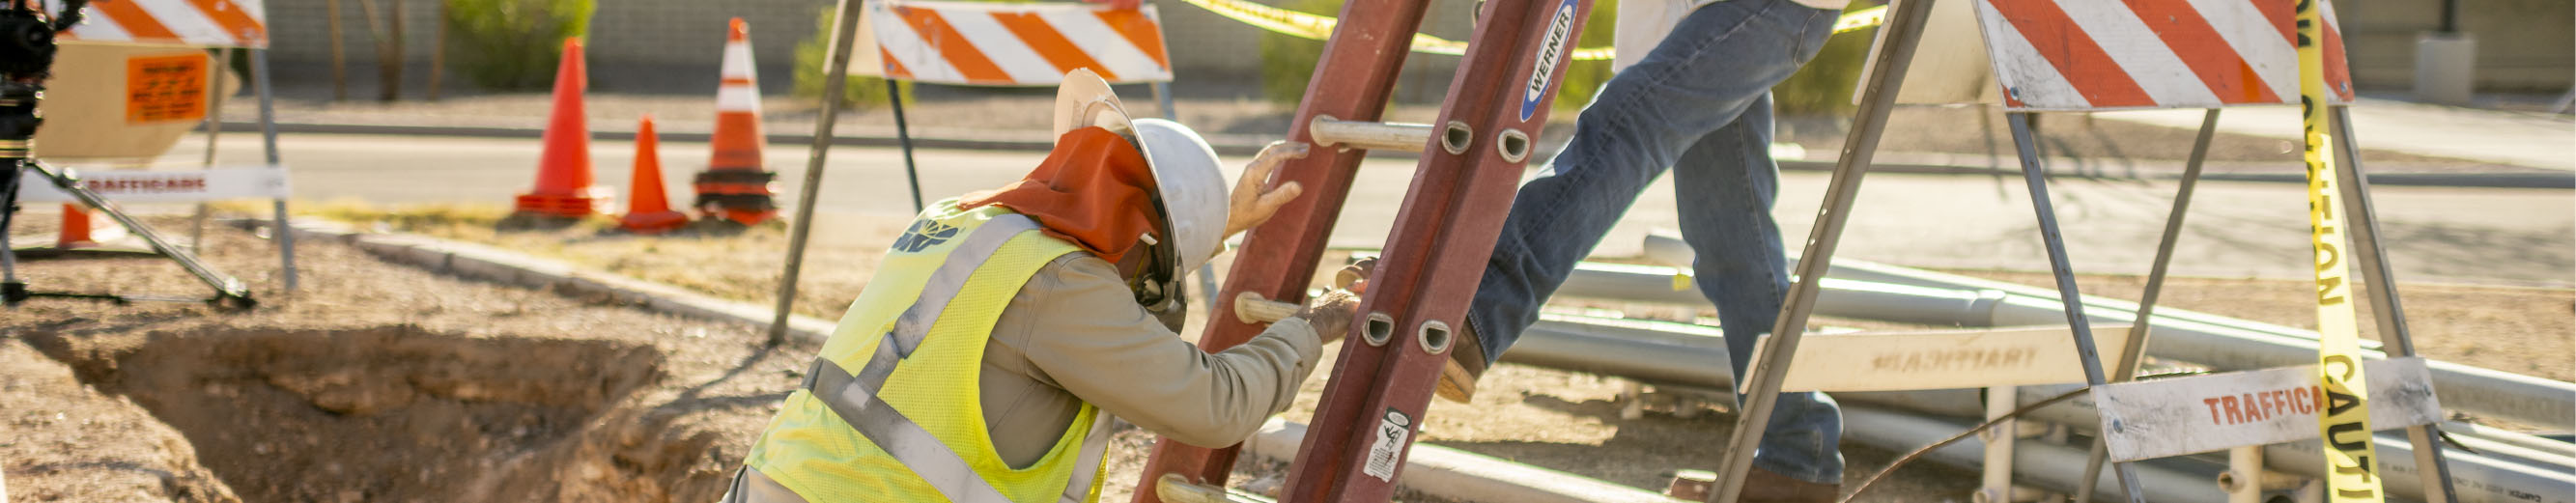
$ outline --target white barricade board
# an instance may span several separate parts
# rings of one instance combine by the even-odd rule
[[[1781,392],[1816,391],[1839,392],[1977,388],[2086,382],[2070,328],[2056,326],[1912,332],[1859,332],[1839,334],[1809,334],[1802,337]],[[2121,361],[2118,352],[2126,346],[2129,326],[2094,326],[2094,341],[2107,365]],[[1757,344],[1755,355],[1761,353],[1771,340],[1767,337]]]
[[[2317,367],[2311,365],[2113,384],[2095,389],[2092,396],[2101,414],[2110,460],[2124,462],[2315,438],[2319,436],[2318,411],[2334,405],[2318,387]],[[2424,359],[2417,357],[2368,361],[2364,365],[2371,428],[2386,430],[2432,423],[2443,417]]]
[[[222,168],[199,170],[75,170],[76,174],[89,189],[111,201],[119,203],[162,203],[264,198],[281,199],[290,195],[286,170],[280,166]],[[51,180],[30,170],[23,175],[19,199],[26,202],[76,202],[71,195],[56,188]]]

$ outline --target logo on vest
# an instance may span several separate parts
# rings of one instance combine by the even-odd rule
[[[916,253],[933,246],[944,243],[958,234],[959,228],[925,219],[916,221],[891,247],[895,251],[906,253]]]

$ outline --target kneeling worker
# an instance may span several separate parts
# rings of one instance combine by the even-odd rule
[[[1229,196],[1213,150],[1196,134],[1173,121],[1128,119],[1105,81],[1085,69],[1067,75],[1055,104],[1055,149],[1027,178],[1003,187],[934,203],[895,242],[804,378],[753,448],[726,497],[727,502],[922,501],[993,502],[1096,501],[1111,415],[1188,444],[1215,447],[1242,442],[1269,416],[1287,408],[1322,356],[1320,346],[1346,332],[1358,298],[1338,290],[1240,346],[1209,355],[1179,336],[1181,278],[1220,251],[1223,239],[1262,221],[1301,191],[1293,182],[1264,190],[1269,172],[1304,149],[1274,143],[1257,157]]]

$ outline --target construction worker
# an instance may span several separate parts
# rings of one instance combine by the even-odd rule
[[[1301,192],[1294,182],[1264,187],[1272,170],[1305,150],[1278,143],[1260,153],[1229,194],[1212,150],[1197,134],[1175,122],[1128,118],[1106,82],[1086,69],[1066,74],[1055,106],[1055,148],[1025,180],[934,203],[891,246],[875,275],[841,321],[807,375],[751,450],[726,497],[727,502],[877,501],[1038,502],[1097,500],[1104,447],[1114,416],[1166,437],[1199,446],[1218,447],[1240,443],[1271,415],[1286,409],[1322,357],[1320,346],[1343,336],[1358,300],[1347,291],[1333,291],[1242,345],[1210,355],[1179,337],[1183,276],[1222,250],[1222,240],[1260,222]]]
[[[1465,403],[1473,394],[1475,379],[1538,318],[1538,309],[1657,176],[1673,170],[1682,234],[1696,251],[1695,276],[1703,294],[1716,306],[1735,378],[1743,378],[1756,341],[1773,327],[1789,285],[1780,232],[1770,213],[1777,191],[1777,167],[1768,150],[1773,128],[1770,91],[1818,54],[1846,0],[1629,0],[1619,6],[1616,73],[1579,115],[1573,137],[1540,175],[1520,188],[1467,316],[1467,333],[1435,389],[1442,398]],[[1836,403],[1819,392],[1781,394],[1739,501],[1823,502],[1837,497],[1844,464],[1838,449],[1842,420]]]

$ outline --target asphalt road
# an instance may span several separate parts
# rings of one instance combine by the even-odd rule
[[[2400,280],[2548,286],[2576,286],[2576,190],[2384,187],[2373,192]],[[2028,196],[2019,177],[1885,174],[1869,177],[1840,249],[1842,256],[1913,266],[2039,270],[2047,268]],[[380,204],[465,201],[504,204],[533,185],[538,141],[509,139],[291,134],[282,141],[295,192],[301,200],[361,199]],[[2226,277],[2309,278],[2305,186],[2285,183],[2209,182],[2202,184],[2174,265],[2177,274]],[[2090,273],[2141,274],[2147,271],[2176,186],[2169,181],[2057,178],[2050,184],[2076,269]],[[835,222],[905,217],[912,208],[899,151],[880,148],[835,148],[829,157],[817,222],[818,246],[880,246],[867,237],[835,232]],[[923,195],[935,200],[1016,180],[1044,156],[1038,152],[927,150],[918,152]],[[1373,246],[1382,241],[1413,172],[1413,160],[1398,158],[1367,162],[1334,237],[1337,245]],[[1648,230],[1678,228],[1669,178],[1647,191],[1595,252],[1599,256],[1634,256]],[[1821,173],[1785,173],[1777,216],[1793,250],[1809,231],[1829,177]],[[686,203],[687,183],[708,156],[704,143],[662,143],[663,175],[681,205]],[[591,146],[597,180],[624,195],[633,156],[632,143],[601,141]],[[807,146],[779,144],[766,152],[791,202],[803,179]],[[235,134],[220,144],[223,164],[257,163],[257,137]],[[191,137],[173,153],[193,153],[202,140]],[[1229,158],[1234,170],[1246,159]]]

